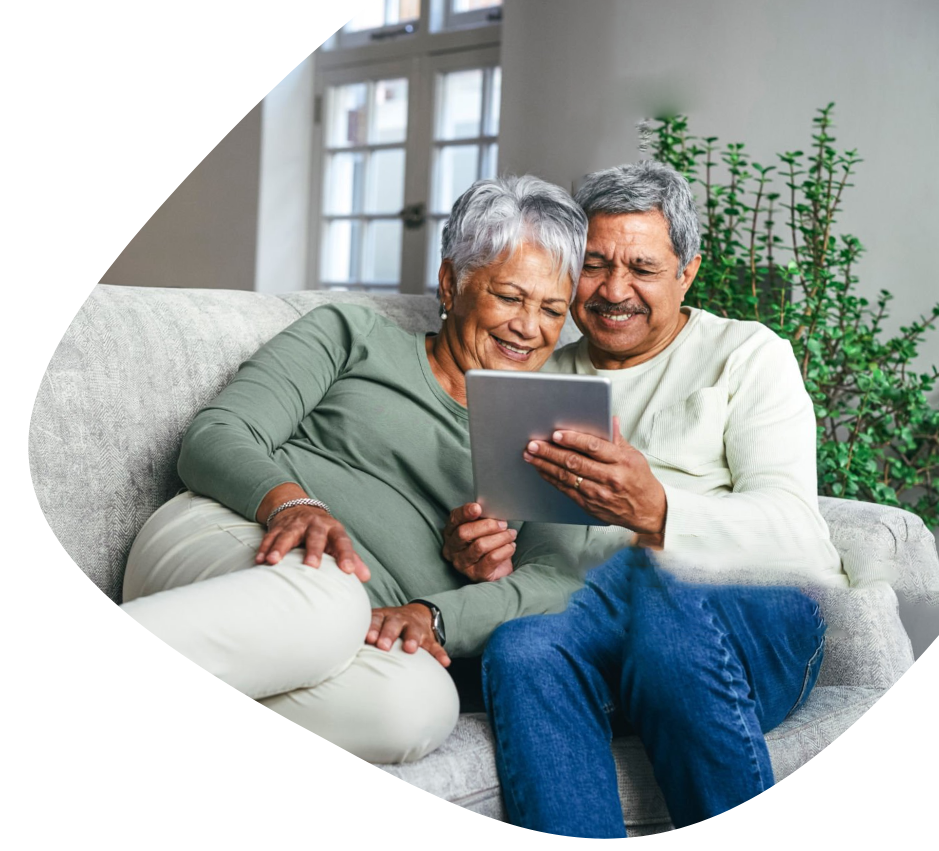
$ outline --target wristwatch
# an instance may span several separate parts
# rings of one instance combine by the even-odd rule
[[[431,602],[420,599],[415,599],[410,602],[423,605],[430,609],[432,617],[432,628],[435,639],[441,647],[445,646],[446,636],[443,618],[442,614],[439,608]]]

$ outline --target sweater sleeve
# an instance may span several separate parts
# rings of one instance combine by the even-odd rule
[[[275,486],[294,480],[272,457],[276,449],[291,438],[301,421],[311,412],[346,367],[359,336],[367,334],[375,315],[363,310],[326,306],[313,310],[279,333],[240,366],[233,379],[212,402],[198,412],[183,438],[177,472],[189,489],[213,498],[252,521],[264,496]]]
[[[663,557],[683,556],[705,567],[755,567],[807,573],[818,577],[837,575],[841,565],[817,506],[816,425],[812,402],[806,391],[790,343],[774,336],[740,357],[732,368],[724,433],[724,448],[733,490],[719,495],[702,495],[666,484],[667,511]]]
[[[525,615],[558,612],[564,609],[571,593],[581,586],[583,581],[580,561],[584,548],[587,527],[537,523],[522,524],[518,537],[514,572],[499,580],[466,585],[460,588],[425,596],[441,610],[447,635],[446,649],[453,657],[476,656],[482,653],[491,634],[501,623]]]

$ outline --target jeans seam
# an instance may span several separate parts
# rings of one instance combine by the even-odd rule
[[[723,654],[721,671],[733,696],[736,716],[748,746],[749,758],[754,774],[758,779],[762,792],[772,786],[772,781],[768,786],[761,770],[754,737],[744,720],[739,693],[737,689],[733,687],[732,675],[730,671],[730,663],[731,653],[727,645],[728,633],[718,625],[716,614],[708,600],[702,600],[701,604],[703,609],[707,612],[709,622],[718,636],[718,643]]]
[[[784,718],[789,718],[802,704],[809,690],[809,683],[814,666],[820,655],[823,654],[825,646],[825,635],[823,634],[820,639],[818,646],[806,664],[802,686],[799,696]]]

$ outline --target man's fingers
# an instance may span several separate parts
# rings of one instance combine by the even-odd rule
[[[577,451],[558,447],[551,443],[544,441],[530,441],[522,457],[531,463],[533,459],[554,465],[558,470],[569,473],[572,481],[578,476],[597,482],[607,483],[611,481],[615,468],[612,463],[599,462]],[[559,473],[559,477],[563,481],[565,477]]]
[[[611,463],[617,460],[619,456],[616,443],[577,431],[559,430],[552,433],[552,442],[562,447],[576,450],[600,462]]]
[[[405,621],[402,617],[395,615],[385,617],[381,626],[377,640],[375,643],[378,648],[384,650],[390,650],[395,641],[400,637],[406,625]]]

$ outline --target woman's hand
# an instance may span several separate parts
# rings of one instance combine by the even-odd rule
[[[450,666],[450,658],[441,645],[436,641],[433,630],[431,609],[420,603],[411,603],[403,606],[375,608],[372,611],[372,620],[365,642],[385,651],[389,650],[398,638],[402,639],[404,652],[413,653],[423,647],[444,667]]]
[[[332,556],[341,570],[354,574],[365,583],[371,576],[368,568],[355,552],[352,542],[341,523],[322,509],[314,506],[298,505],[281,511],[273,517],[256,555],[256,563],[276,564],[295,547],[305,546],[306,552],[303,563],[315,568],[319,566],[324,553]],[[296,485],[286,484],[271,490],[262,502],[257,513],[258,520],[263,523],[274,508],[292,499],[306,497],[305,493]]]
[[[444,543],[441,554],[460,572],[475,582],[498,580],[513,572],[512,558],[516,549],[515,539],[517,534],[515,529],[508,529],[505,521],[481,517],[483,508],[477,503],[468,503],[453,510],[443,531]]]
[[[573,500],[591,515],[609,523],[626,527],[639,535],[638,544],[661,548],[664,538],[667,504],[664,488],[654,475],[644,455],[633,447],[620,435],[618,421],[614,417],[614,438],[612,442],[575,431],[555,431],[551,441],[531,441],[523,454],[524,459],[535,467],[543,478]]]

